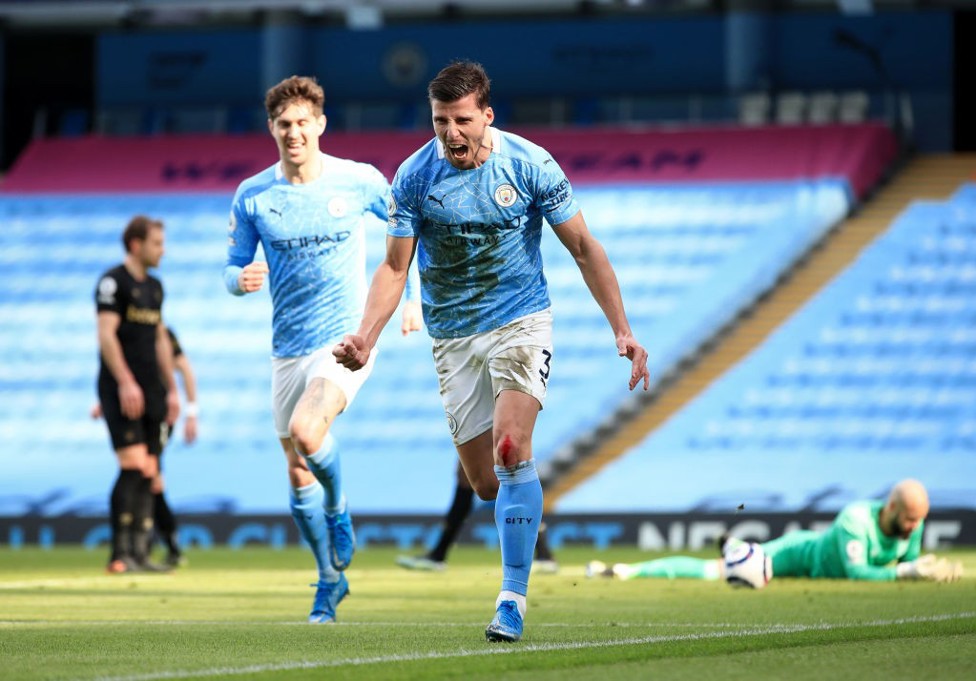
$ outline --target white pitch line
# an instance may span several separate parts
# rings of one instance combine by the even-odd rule
[[[826,631],[865,627],[882,627],[906,624],[935,622],[975,618],[976,611],[954,614],[912,617],[839,624],[792,625],[754,628],[740,631],[727,631],[669,636],[647,636],[605,641],[542,644],[508,645],[459,650],[451,652],[432,652],[407,655],[394,655],[350,658],[341,660],[315,661],[301,661],[237,667],[221,667],[197,670],[162,671],[143,674],[112,677],[99,677],[97,681],[157,681],[170,679],[226,676],[308,669],[317,669],[346,666],[361,666],[386,663],[461,658],[492,655],[591,649],[624,646],[758,636],[785,633],[800,633],[808,631]]]
[[[92,626],[110,626],[131,627],[137,625],[164,626],[290,626],[309,627],[308,622],[296,620],[276,621],[206,620],[24,620],[0,620],[0,627]],[[532,628],[587,628],[597,625],[604,625],[622,629],[629,628],[701,628],[734,629],[744,627],[743,623],[647,622],[643,623],[595,622],[567,623],[539,623],[533,622]],[[362,621],[356,622],[342,621],[328,626],[339,628],[358,627],[389,627],[404,626],[404,621]],[[483,619],[469,622],[411,622],[416,626],[448,628],[471,627],[479,627],[483,625]],[[788,628],[793,624],[769,624],[768,628],[773,629],[777,627]]]

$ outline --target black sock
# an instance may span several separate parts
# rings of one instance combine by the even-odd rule
[[[154,499],[151,489],[152,479],[140,476],[137,488],[132,534],[133,538],[133,556],[137,562],[144,563],[149,559],[154,523],[153,517]]]
[[[113,488],[110,499],[110,520],[112,532],[112,550],[110,560],[124,559],[132,556],[132,539],[133,525],[136,514],[136,502],[142,477],[140,471],[122,469]]]
[[[176,539],[176,533],[177,527],[175,517],[168,504],[163,492],[154,494],[154,512],[155,530],[157,535],[166,546],[171,555],[180,553]]]
[[[473,489],[466,487],[458,486],[455,491],[454,499],[445,519],[440,538],[436,546],[426,556],[431,560],[442,562],[446,559],[447,553],[454,542],[473,506]]]
[[[537,539],[535,551],[535,558],[538,560],[543,560],[547,561],[554,560],[554,557],[548,544],[546,526],[544,522],[540,527]]]

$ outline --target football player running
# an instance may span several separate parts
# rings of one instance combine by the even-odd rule
[[[603,247],[589,231],[566,176],[548,152],[523,138],[494,128],[488,77],[479,63],[455,62],[442,69],[427,87],[435,137],[401,164],[393,183],[386,258],[375,273],[359,331],[346,337],[334,350],[337,361],[354,371],[369,366],[375,343],[400,298],[415,249],[420,272],[424,320],[432,337],[434,358],[449,429],[466,475],[481,500],[495,499],[495,517],[502,553],[502,581],[494,618],[485,630],[488,641],[516,642],[522,636],[530,569],[543,509],[543,494],[532,453],[532,435],[538,413],[543,406],[553,363],[550,301],[539,249],[545,219],[581,269],[584,280],[610,323],[618,354],[630,360],[629,387],[648,386],[647,351],[635,340],[625,314],[617,279]]]
[[[369,220],[386,220],[390,188],[381,173],[373,166],[327,155],[318,147],[326,126],[323,90],[312,78],[292,76],[268,90],[265,103],[269,130],[278,145],[279,162],[241,183],[233,200],[227,261],[224,271],[225,286],[234,296],[255,293],[269,278],[273,312],[272,383],[274,423],[287,462],[292,517],[316,558],[319,576],[309,622],[333,623],[337,606],[349,591],[344,571],[354,555],[355,539],[351,517],[342,488],[338,445],[330,430],[335,418],[349,406],[371,371],[373,361],[356,373],[336,364],[329,349],[355,329],[363,309],[367,286],[365,267],[365,226]],[[403,309],[405,330],[420,329],[419,303],[408,300]],[[259,242],[268,262],[253,259]],[[416,285],[411,286],[406,297],[415,297]]]

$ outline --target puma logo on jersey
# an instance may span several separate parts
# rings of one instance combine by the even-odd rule
[[[280,217],[282,217],[282,213],[278,210],[272,207],[273,208],[269,208],[269,212],[270,212]]]
[[[443,201],[444,196],[439,199],[432,194],[427,197],[427,198],[432,202],[439,204],[442,209],[445,208]]]

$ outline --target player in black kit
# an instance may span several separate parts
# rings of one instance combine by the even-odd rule
[[[158,456],[157,475],[151,480],[151,489],[154,500],[154,528],[156,539],[163,543],[167,551],[165,563],[173,568],[187,564],[177,538],[177,520],[170,507],[165,494],[165,486],[162,470],[162,451]],[[171,327],[166,328],[172,346],[174,371],[181,376],[186,402],[180,410],[184,420],[184,441],[189,445],[195,443],[198,427],[198,406],[196,400],[196,382],[195,373],[188,356],[183,350],[175,333]],[[100,402],[95,402],[90,411],[91,418],[96,419],[102,418],[102,408]],[[175,424],[168,424],[168,435],[172,435]],[[164,447],[168,438],[164,438]]]
[[[111,573],[163,569],[148,561],[153,528],[153,498],[150,486],[158,471],[158,458],[168,433],[168,424],[175,422],[180,409],[173,368],[173,349],[162,319],[163,288],[160,281],[147,272],[158,265],[164,250],[163,223],[143,216],[135,216],[122,233],[126,254],[124,262],[101,275],[96,290],[98,340],[101,362],[98,380],[98,396],[120,467],[120,473],[111,494],[112,552],[107,569]]]

